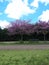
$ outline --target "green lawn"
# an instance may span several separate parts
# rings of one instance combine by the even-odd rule
[[[0,65],[49,65],[49,50],[21,50],[23,51],[17,50],[0,50]]]
[[[0,42],[0,45],[13,45],[20,44],[18,45],[23,44],[25,45],[26,43],[27,45],[30,44],[36,45],[45,44],[49,44],[49,41],[10,41],[6,42],[7,41],[3,42]]]

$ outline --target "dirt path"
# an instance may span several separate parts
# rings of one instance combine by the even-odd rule
[[[40,49],[49,49],[49,45],[11,45],[3,46],[4,45],[0,46],[0,50],[27,50]]]

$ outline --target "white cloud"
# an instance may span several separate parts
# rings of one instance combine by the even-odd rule
[[[6,28],[11,24],[5,20],[4,21],[0,20],[0,26],[2,29]]]
[[[39,0],[34,0],[31,4],[31,6],[38,7],[38,4]]]
[[[34,0],[31,4],[31,6],[38,7],[39,6],[39,2],[44,3],[46,7],[47,4],[49,4],[49,0]]]
[[[6,0],[4,1],[10,2],[13,0]]]
[[[45,3],[45,5],[49,4],[49,0],[40,0],[40,2]]]
[[[47,11],[43,11],[43,12],[39,17],[38,19],[44,21],[48,22],[49,18],[49,10],[45,10]]]
[[[34,9],[30,9],[30,7],[28,5],[28,0],[23,0],[25,1],[19,0],[11,0],[13,1],[8,4],[6,10],[5,8],[5,13],[8,14],[8,17],[18,19],[22,16],[24,15],[33,14],[36,10],[37,9],[32,10]]]
[[[28,5],[28,0],[24,0],[24,4]]]

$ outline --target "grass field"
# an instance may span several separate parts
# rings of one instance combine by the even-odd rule
[[[36,45],[45,44],[49,44],[49,41],[4,41],[6,42],[2,41],[4,42],[0,42],[0,45],[13,45],[20,44],[18,45],[23,44],[25,45],[26,43],[27,45],[30,44]]]
[[[49,65],[49,50],[20,50],[22,51],[18,50],[20,51],[16,50],[0,50],[0,65]]]

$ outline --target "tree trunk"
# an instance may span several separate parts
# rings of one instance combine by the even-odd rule
[[[23,41],[23,34],[21,34],[21,41]]]
[[[45,33],[44,35],[44,42],[45,40]]]

